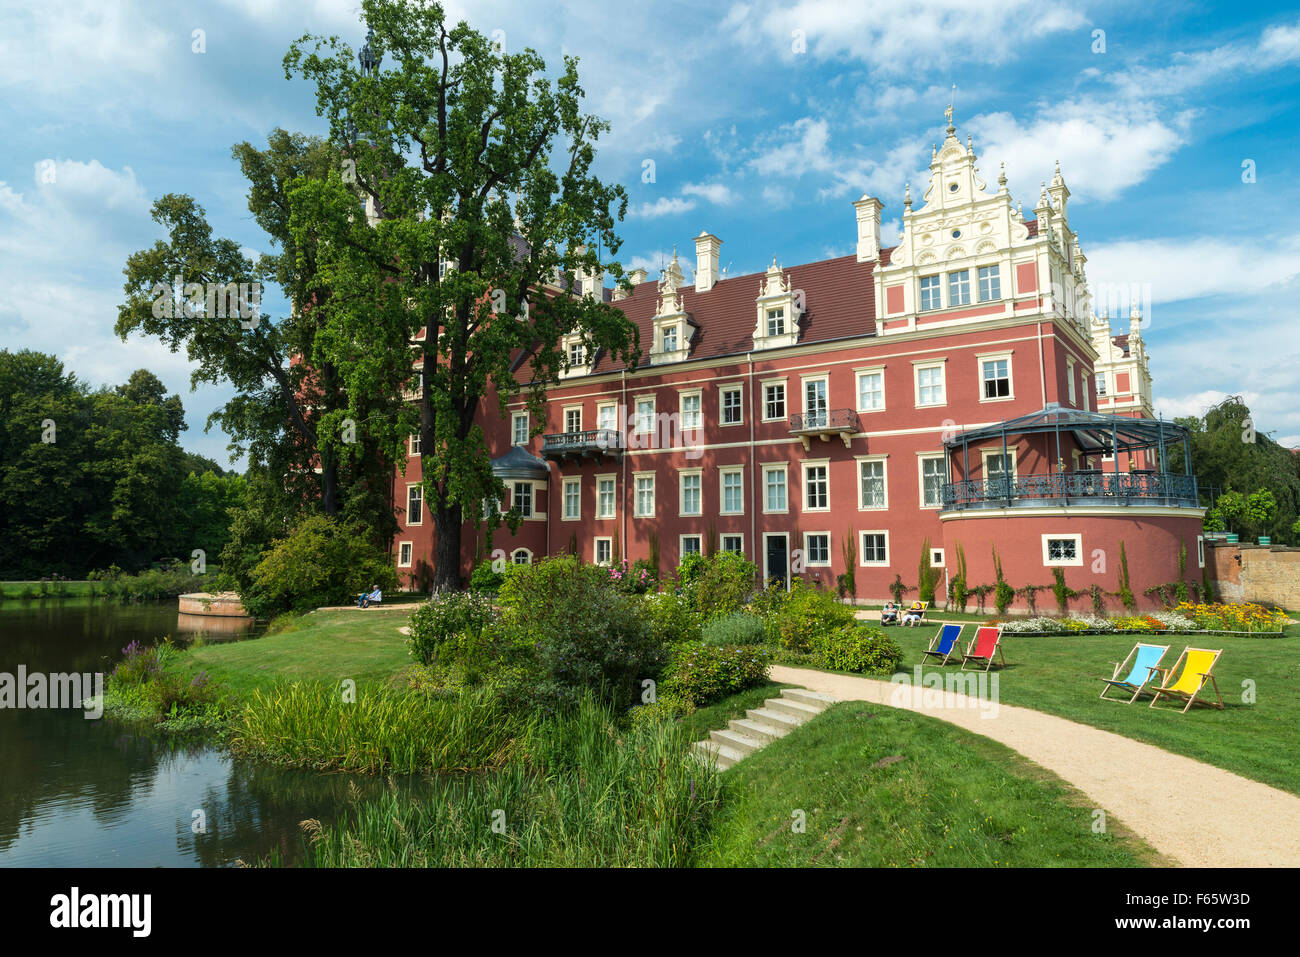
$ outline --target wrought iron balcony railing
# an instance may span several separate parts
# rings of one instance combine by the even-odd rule
[[[623,438],[619,431],[611,429],[597,429],[574,432],[548,434],[543,437],[543,455],[549,458],[562,459],[569,456],[580,457],[585,456],[600,457],[606,454],[616,455],[621,454],[624,446]]]
[[[1040,506],[1056,506],[1064,504],[1165,505],[1194,508],[1200,506],[1196,476],[1153,472],[1110,472],[1095,470],[1018,476],[956,482],[944,484],[941,491],[942,508],[946,510],[959,509]]]

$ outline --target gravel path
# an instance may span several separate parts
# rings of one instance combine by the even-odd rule
[[[1139,741],[1027,708],[985,702],[962,694],[901,686],[886,681],[773,665],[771,680],[798,685],[846,700],[860,700],[922,712],[1004,744],[1069,783],[1167,857],[1186,866],[1300,867],[1300,797]]]

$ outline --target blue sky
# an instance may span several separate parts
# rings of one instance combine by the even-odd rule
[[[972,134],[986,181],[1005,162],[1013,196],[1029,211],[1059,158],[1092,283],[1149,283],[1148,339],[1157,408],[1168,416],[1196,413],[1228,393],[1244,394],[1261,430],[1300,446],[1299,224],[1287,214],[1300,205],[1300,12],[1266,4],[1061,3],[1056,0],[753,3],[535,3],[482,1],[445,6],[486,33],[501,29],[507,49],[535,48],[554,66],[565,53],[578,54],[589,107],[614,125],[601,147],[599,172],[627,185],[631,200],[620,260],[655,271],[675,242],[689,267],[693,236],[705,228],[723,239],[721,262],[732,275],[760,270],[775,256],[788,266],[853,251],[853,200],[866,192],[883,199],[886,242],[896,238],[904,183],[921,184],[955,82],[958,135]],[[267,244],[246,210],[244,183],[229,153],[233,142],[261,144],[272,127],[322,133],[308,84],[284,79],[280,62],[289,43],[304,33],[336,34],[359,46],[358,0],[120,3],[49,0],[0,16],[0,346],[56,352],[86,382],[118,384],[138,367],[150,368],[184,398],[189,417],[185,446],[226,462],[225,437],[202,426],[229,391],[208,385],[190,394],[188,362],[151,339],[118,340],[113,333],[126,256],[162,236],[148,215],[151,200],[168,192],[189,192],[206,208],[215,231],[257,251]],[[194,53],[193,31],[204,30],[206,52]],[[654,162],[654,182],[642,182],[646,159]],[[1254,182],[1242,182],[1245,161],[1253,161]]]

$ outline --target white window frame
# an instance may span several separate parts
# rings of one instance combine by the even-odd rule
[[[719,515],[744,515],[744,478],[745,470],[744,466],[726,466],[719,468]],[[740,505],[739,509],[727,509],[727,496],[726,477],[734,475],[740,477],[739,491]]]
[[[913,362],[914,392],[914,408],[939,408],[947,406],[946,365],[946,359],[938,360],[918,360]],[[939,369],[939,387],[942,393],[942,401],[936,402],[922,402],[920,377],[921,373],[933,369]]]
[[[421,437],[419,432],[414,432],[408,438],[408,457],[422,457]]]
[[[858,531],[859,567],[889,567],[891,562],[892,550],[889,531],[885,529],[862,529]],[[868,561],[866,557],[865,540],[866,535],[878,535],[883,536],[885,548],[885,561]]]
[[[408,527],[423,525],[424,508],[422,483],[408,483],[407,486],[405,524]],[[411,497],[413,490],[418,490],[420,494],[420,516],[418,520],[414,521],[411,520]]]
[[[533,562],[533,552],[525,547],[521,546],[511,550],[510,557],[511,564],[531,565]],[[517,557],[522,552],[526,557],[526,561],[522,562],[515,561]]]
[[[830,480],[830,459],[805,460],[801,463],[802,507],[801,512],[825,512],[830,510],[831,499]],[[825,468],[825,491],[826,505],[813,507],[809,503],[809,494],[811,487],[808,476],[809,470],[816,468]]]
[[[397,564],[399,568],[410,568],[413,564],[413,541],[408,540],[399,542],[399,552]],[[404,562],[402,556],[403,550],[407,550],[407,556]]]
[[[976,267],[976,280],[978,288],[978,301],[982,303],[999,301],[1002,297],[1000,287],[1000,264],[996,263],[989,265]],[[985,296],[985,283],[986,279],[990,280],[989,285],[990,295]],[[987,270],[992,272],[986,277],[980,274]]]
[[[764,325],[766,337],[773,338],[786,335],[788,331],[788,317],[784,306],[774,306],[764,309]],[[773,321],[781,323],[779,329],[773,330]]]
[[[931,566],[935,568],[945,568],[945,550],[942,548],[935,548],[931,547]]]
[[[1042,555],[1044,567],[1080,567],[1084,564],[1083,557],[1082,538],[1081,533],[1043,533],[1041,537],[1042,543]],[[1075,559],[1063,560],[1054,560],[1049,557],[1049,543],[1054,540],[1072,540],[1075,547]]]
[[[616,474],[611,473],[607,474],[599,474],[595,476],[596,500],[596,520],[608,520],[616,518],[618,500]],[[610,483],[610,508],[607,514],[601,507],[601,484],[606,481]]]
[[[943,276],[940,272],[935,274],[918,277],[918,293],[917,298],[918,312],[926,312],[935,311],[943,308]],[[935,295],[933,304],[927,305],[927,280],[933,280]]]
[[[1108,396],[1108,373],[1103,370],[1094,372],[1094,379],[1096,386],[1096,391],[1099,398]]]
[[[593,563],[602,566],[607,566],[612,564],[613,545],[613,538],[610,536],[598,536],[593,538]],[[600,547],[603,544],[608,546],[608,558],[602,560],[600,557]]]
[[[581,476],[578,477],[566,477],[562,479],[561,516],[561,521],[581,521],[582,501]],[[577,503],[577,510],[575,514],[569,514],[569,491],[571,487],[577,489],[576,499]]]
[[[567,405],[562,408],[562,431],[567,434],[579,433],[583,431],[583,408],[581,404],[575,405]],[[577,423],[577,429],[570,429],[570,415],[576,413]]]
[[[633,472],[633,518],[654,518],[657,506],[656,485],[656,473],[652,471]],[[650,510],[643,512],[641,508],[641,479],[649,479]]]
[[[958,270],[953,270],[947,274],[948,306],[953,307],[970,305],[972,300],[971,295],[971,280],[969,267]],[[959,276],[964,276],[964,279],[958,279]]]
[[[679,390],[679,405],[680,427],[683,432],[690,431],[696,431],[702,429],[704,424],[703,393],[701,389]],[[698,404],[698,408],[694,411],[695,420],[694,424],[690,424],[686,407],[687,399],[694,399]]]
[[[761,465],[761,473],[763,478],[762,487],[762,513],[767,514],[788,514],[790,496],[789,491],[788,463],[766,463]],[[782,486],[784,502],[784,507],[775,509],[769,508],[768,487],[768,473],[780,471],[782,478]]]
[[[859,511],[887,511],[889,507],[889,483],[888,454],[864,455],[856,457],[856,476],[858,507]],[[879,463],[881,467],[881,476],[883,488],[883,503],[879,505],[866,505],[863,493],[863,465]]]
[[[1202,535],[1197,535],[1197,547],[1198,567],[1203,569],[1205,566],[1205,537]]]
[[[511,420],[511,444],[514,446],[526,446],[531,441],[530,428],[530,413],[527,411],[517,411],[512,413]],[[523,422],[523,441],[517,441],[519,433],[519,426],[518,424],[521,419]]]
[[[802,412],[806,415],[811,414],[808,405],[808,386],[820,383],[824,388],[825,407],[824,411],[828,416],[830,411],[829,380],[829,373],[814,373],[801,376],[801,384],[800,395]]]
[[[866,413],[882,412],[886,410],[886,395],[884,375],[884,366],[873,367],[855,370],[855,404],[858,412]],[[880,405],[871,407],[866,407],[862,405],[863,379],[868,376],[880,376]]]
[[[655,395],[634,396],[633,405],[634,410],[633,433],[639,435],[654,435],[657,418],[657,403]],[[645,414],[641,409],[642,403],[648,403],[650,407],[649,418],[649,427],[642,429]]]
[[[718,400],[719,404],[718,423],[724,427],[744,425],[744,390],[741,384],[727,384],[718,386]],[[737,409],[739,416],[735,422],[726,421],[726,396],[736,394],[739,398]]]
[[[789,411],[789,401],[787,383],[786,379],[763,380],[760,384],[762,391],[762,409],[761,422],[787,422]],[[768,394],[770,388],[781,387],[781,404],[782,412],[780,416],[769,417],[768,413],[769,401]]]
[[[685,558],[688,553],[685,547],[686,540],[693,539],[696,541],[697,547],[693,553],[703,555],[703,537],[698,533],[684,533],[679,535],[679,545],[678,554],[679,564]]]
[[[1076,405],[1078,401],[1077,396],[1077,391],[1075,383],[1075,372],[1076,364],[1074,358],[1067,358],[1066,362],[1067,372],[1067,397],[1070,405]]]
[[[723,552],[732,551],[736,554],[745,555],[744,544],[744,533],[738,533],[726,532],[719,535],[719,550]],[[730,550],[726,548],[726,541],[733,538],[739,540],[739,548],[735,550]]]
[[[805,562],[806,567],[828,568],[832,565],[831,535],[830,531],[816,531],[803,533],[803,539]],[[826,540],[826,557],[824,561],[813,561],[811,556],[810,539],[815,536],[824,536]]]
[[[699,517],[703,515],[704,508],[703,497],[703,468],[678,469],[679,479],[679,517]],[[693,511],[686,511],[686,482],[688,478],[694,479],[696,483],[696,489],[698,496],[698,508]]]
[[[520,516],[525,519],[531,519],[537,514],[535,506],[536,492],[533,481],[528,480],[514,480],[511,485],[511,509],[518,508],[520,497],[518,493],[521,486],[528,487],[528,512],[519,511]]]
[[[939,501],[933,505],[927,503],[925,497],[925,462],[940,460],[944,466],[944,478],[947,482],[947,462],[948,456],[944,453],[922,452],[917,454],[918,496],[918,504],[921,509],[938,511],[942,509],[942,494],[940,490]]]
[[[1013,361],[1013,353],[1007,352],[980,354],[976,355],[978,373],[977,378],[978,400],[982,403],[992,403],[1013,401],[1015,397]],[[1006,374],[1008,394],[1004,396],[986,397],[985,392],[985,381],[995,381],[985,379],[985,367],[986,363],[1006,362]]]
[[[993,477],[989,470],[988,460],[993,457],[1000,457],[1003,453],[1001,448],[993,448],[981,449],[981,476],[984,481],[991,481]],[[1005,454],[1010,458],[1011,472],[1011,477],[1013,484],[1018,478],[1018,460],[1016,447],[1008,446]]]
[[[597,429],[605,429],[617,431],[619,427],[618,418],[618,404],[614,402],[602,402],[597,404],[596,411],[596,425]],[[608,425],[602,424],[605,419],[604,413],[608,410],[613,410],[612,424]]]

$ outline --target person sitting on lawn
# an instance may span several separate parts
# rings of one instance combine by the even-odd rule
[[[882,607],[880,622],[881,625],[892,625],[898,623],[898,607],[895,602],[889,601]]]
[[[382,601],[382,593],[378,585],[372,585],[372,591],[363,595],[359,596],[358,603],[359,607],[366,608],[373,604],[380,604]]]

